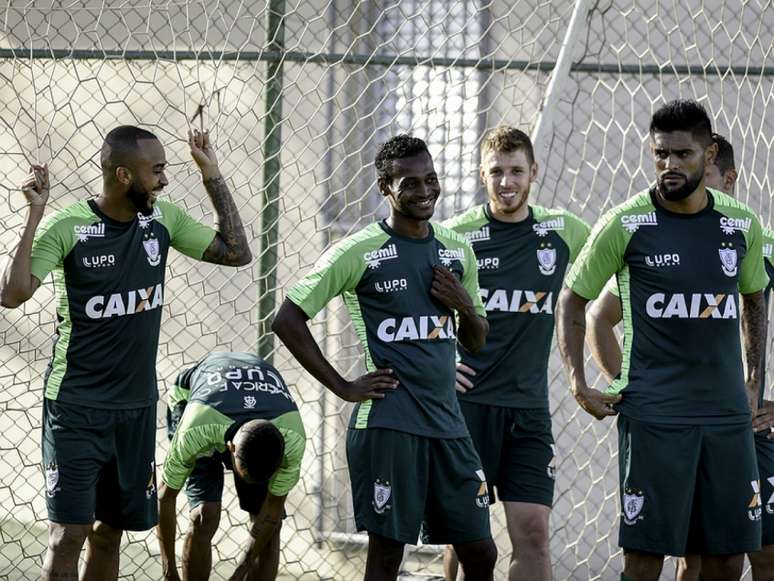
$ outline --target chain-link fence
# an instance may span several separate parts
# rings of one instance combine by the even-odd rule
[[[0,245],[7,253],[15,246],[26,213],[18,187],[31,162],[49,162],[52,178],[51,211],[101,191],[98,151],[103,134],[118,124],[138,124],[157,133],[167,148],[170,183],[165,195],[208,223],[213,214],[184,141],[189,119],[202,101],[222,167],[246,225],[256,261],[235,271],[171,255],[158,366],[162,397],[179,369],[213,350],[255,350],[272,356],[299,400],[309,440],[300,484],[289,497],[280,568],[282,579],[360,579],[365,557],[363,536],[355,534],[344,451],[347,406],[316,384],[272,338],[267,326],[286,289],[302,275],[330,242],[385,214],[372,163],[377,144],[404,130],[427,139],[444,186],[436,217],[445,218],[483,199],[477,182],[478,144],[485,130],[503,121],[534,131],[540,174],[532,200],[569,209],[590,221],[647,184],[654,174],[645,146],[650,115],[661,102],[679,96],[700,98],[735,149],[740,174],[736,195],[759,212],[764,224],[772,224],[772,141],[774,137],[774,6],[771,0],[395,0],[295,0],[194,2],[190,0],[110,3],[82,1],[3,4],[0,28],[0,187],[2,194]],[[42,374],[50,354],[54,320],[53,287],[48,281],[22,309],[0,312],[0,579],[35,579],[47,540],[39,444]],[[612,422],[594,422],[571,400],[557,355],[552,355],[548,377],[558,454],[556,500],[551,523],[551,549],[556,579],[618,579],[616,441]],[[362,370],[362,357],[341,304],[336,301],[311,326],[329,359],[349,378]],[[228,488],[215,546],[213,579],[227,579],[245,545],[247,524]],[[159,579],[156,539],[149,533],[128,535],[122,552],[121,579]],[[436,546],[410,549],[403,569],[418,574],[440,574],[440,553]],[[506,578],[509,545],[500,504],[492,511],[500,554],[496,579]],[[162,463],[167,448],[160,419],[157,460]],[[181,506],[180,528],[186,529],[185,507]]]

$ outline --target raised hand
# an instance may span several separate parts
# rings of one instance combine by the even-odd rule
[[[214,150],[211,145],[208,130],[201,132],[196,129],[188,131],[188,141],[192,157],[198,166],[204,179],[208,179],[220,176],[217,157]]]
[[[49,176],[47,164],[42,166],[38,165],[31,166],[30,172],[21,185],[21,189],[30,206],[45,207],[49,194]]]
[[[398,385],[398,381],[393,375],[392,369],[377,369],[358,378],[335,391],[336,395],[347,401],[354,402],[364,401],[370,399],[383,399],[387,393],[396,389]]]
[[[467,291],[462,285],[455,275],[447,269],[440,266],[433,266],[433,279],[430,291],[431,295],[449,308],[457,311],[461,311],[467,309],[472,309],[473,305],[472,301]]]

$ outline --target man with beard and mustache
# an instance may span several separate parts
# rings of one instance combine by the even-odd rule
[[[104,187],[98,197],[75,203],[55,213],[38,229],[50,191],[47,166],[35,166],[21,188],[29,204],[26,224],[19,244],[0,281],[0,303],[12,309],[27,301],[51,271],[57,296],[57,335],[44,386],[42,451],[49,522],[48,550],[44,559],[42,579],[78,580],[77,564],[81,548],[88,539],[83,580],[117,579],[122,530],[148,530],[157,523],[157,508],[154,453],[157,391],[155,367],[163,300],[165,268],[169,246],[197,260],[232,266],[246,265],[252,258],[237,209],[220,171],[207,133],[189,132],[189,146],[217,214],[218,232],[194,220],[173,204],[156,199],[167,183],[165,169],[167,164],[163,146],[151,132],[132,126],[120,126],[107,133],[100,153]]]
[[[758,399],[758,415],[754,422],[756,453],[760,478],[762,500],[767,502],[767,510],[762,511],[762,549],[749,555],[754,580],[766,579],[774,575],[774,511],[768,501],[774,494],[774,440],[768,438],[774,415],[774,401],[764,399],[765,391],[765,373],[761,373],[761,381]],[[615,326],[622,321],[623,314],[615,276],[599,298],[593,302],[587,313],[587,339],[593,357],[609,382],[613,381],[621,370],[622,353],[614,331]],[[723,136],[713,132],[712,138],[718,149],[714,161],[705,167],[705,186],[733,196],[737,175],[733,147]],[[699,581],[702,563],[699,556],[688,555],[678,560],[676,581]],[[771,258],[774,245],[774,232],[764,228],[764,260],[769,282],[764,295],[768,306],[774,279],[774,263]]]
[[[496,497],[503,502],[512,550],[508,579],[515,580],[547,581],[551,578],[549,523],[554,491],[554,444],[549,407],[547,369],[554,328],[554,309],[568,264],[575,260],[589,233],[589,226],[568,211],[546,208],[530,203],[530,191],[538,172],[530,137],[514,127],[500,126],[489,132],[482,141],[480,177],[489,201],[447,221],[445,225],[469,239],[476,253],[482,297],[491,329],[485,347],[475,354],[458,345],[457,387],[461,408],[487,475],[491,503]],[[458,576],[453,551],[446,550],[445,573],[447,581],[452,581]]]
[[[763,257],[763,229],[752,210],[726,194],[705,188],[705,167],[713,162],[717,151],[706,111],[694,101],[672,101],[654,113],[650,127],[650,143],[657,173],[657,183],[601,217],[570,273],[559,300],[558,341],[575,396],[582,408],[598,419],[618,414],[621,508],[619,542],[624,551],[623,580],[654,581],[660,577],[664,555],[701,555],[704,581],[739,579],[745,554],[761,548],[761,510],[760,489],[750,413],[757,409],[765,332],[764,290],[768,283]],[[605,393],[587,387],[584,365],[585,306],[596,297],[615,274],[623,308],[624,350],[620,372]],[[746,376],[740,339],[740,317],[745,348]]]
[[[355,402],[347,437],[347,452],[357,528],[370,534],[364,581],[395,581],[406,543],[415,544],[422,526],[428,543],[453,544],[470,581],[491,581],[497,552],[490,532],[486,479],[455,395],[455,355],[457,339],[473,353],[483,346],[488,328],[479,294],[475,255],[463,237],[444,227],[430,222],[441,187],[429,152],[423,140],[401,134],[384,143],[375,158],[379,190],[390,203],[390,216],[336,243],[289,292],[271,328],[306,370],[343,400]],[[365,353],[366,374],[350,382],[340,375],[325,358],[306,325],[333,297],[342,295]]]

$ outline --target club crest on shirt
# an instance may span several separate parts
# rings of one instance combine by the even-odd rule
[[[247,409],[254,409],[257,403],[257,399],[253,396],[245,396],[244,399],[244,408]]]
[[[392,490],[389,481],[383,481],[377,478],[374,484],[374,494],[372,504],[374,511],[378,514],[382,514],[391,508],[391,504],[389,504]]]
[[[637,521],[642,519],[641,513],[643,509],[645,500],[644,495],[642,491],[629,488],[626,488],[623,495],[622,503],[624,522],[627,525],[634,525]]]
[[[720,256],[721,266],[724,274],[729,277],[732,277],[736,275],[738,271],[737,260],[738,262],[737,252],[735,248],[727,247],[725,243],[723,243],[718,251]]]
[[[148,263],[152,266],[158,266],[161,260],[159,240],[155,236],[151,235],[151,237],[145,239],[142,243],[147,255]]]
[[[540,247],[536,250],[539,269],[542,274],[547,276],[554,274],[556,267],[556,249],[552,247],[550,243],[541,243]]]
[[[58,487],[59,475],[58,465],[54,462],[50,462],[45,468],[46,493],[48,497],[53,497],[61,489]]]

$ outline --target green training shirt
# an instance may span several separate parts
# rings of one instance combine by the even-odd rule
[[[483,316],[485,312],[480,300],[475,259],[472,248],[462,236],[440,225],[431,225],[428,237],[417,240],[399,235],[384,222],[378,222],[337,243],[320,258],[313,271],[295,285],[287,296],[312,319],[334,296],[342,295],[365,353],[367,369],[392,368],[399,382],[398,388],[381,399],[362,402],[355,407],[350,423],[350,429],[387,428],[423,436],[445,438],[465,437],[468,433],[455,394],[455,354],[457,326],[453,312],[430,295],[434,266],[442,265],[454,272],[472,298],[477,313]]]
[[[56,295],[57,329],[52,358],[45,378],[45,398],[94,408],[127,409],[152,405],[158,398],[155,368],[164,291],[165,266],[170,245],[190,257],[200,259],[215,236],[215,230],[194,220],[178,207],[166,201],[157,201],[151,216],[138,215],[132,222],[118,222],[103,214],[93,200],[83,200],[55,213],[37,231],[32,250],[31,273],[41,281],[52,271]]]
[[[531,205],[527,219],[517,223],[502,222],[492,217],[486,204],[472,209],[446,222],[446,226],[463,235],[472,244],[476,255],[481,296],[490,326],[485,346],[475,354],[458,345],[461,361],[476,371],[473,389],[457,396],[464,401],[498,406],[548,409],[547,368],[554,328],[554,310],[568,264],[574,261],[589,234],[589,226],[571,213]]]
[[[763,238],[759,220],[747,206],[718,191],[708,189],[709,205],[697,214],[671,213],[656,202],[654,190],[641,192],[601,218],[568,275],[567,284],[575,293],[587,299],[595,299],[611,276],[616,273],[622,304],[624,331],[622,372],[608,390],[622,393],[622,401],[617,407],[622,414],[646,422],[691,424],[749,422],[749,409],[745,391],[739,331],[739,293],[748,294],[762,290],[767,284],[762,252]]]
[[[285,496],[299,481],[306,440],[304,428],[296,405],[284,381],[276,369],[258,357],[248,353],[214,352],[180,374],[168,400],[168,418],[172,439],[161,478],[168,487],[180,490],[195,466],[196,459],[226,450],[226,442],[231,441],[239,427],[247,421],[255,419],[270,420],[279,430],[285,441],[284,455],[279,468],[270,479],[268,489],[274,496]]]

